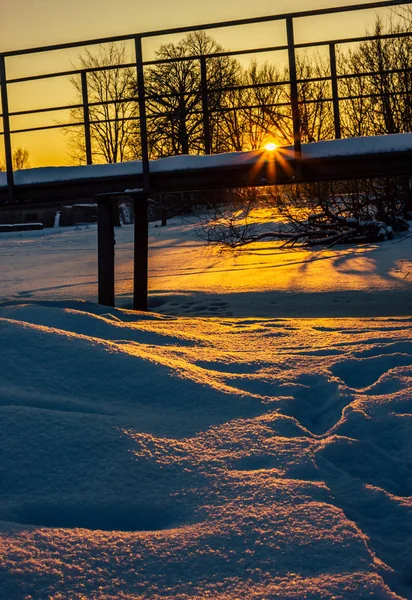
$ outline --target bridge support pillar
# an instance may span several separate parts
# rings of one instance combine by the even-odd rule
[[[148,204],[148,194],[144,190],[130,194],[134,202],[134,275],[133,298],[133,309],[143,311],[148,310],[148,216],[147,212]]]
[[[122,192],[106,193],[95,195],[98,205],[98,303],[107,306],[115,306],[115,264],[114,260],[115,254],[114,249],[115,243],[114,230],[115,222],[114,218],[117,198],[127,196],[132,199],[134,206],[134,259],[133,310],[147,311],[148,307],[148,216],[147,208],[148,204],[148,193],[140,189]]]
[[[115,290],[114,247],[115,243],[114,228],[114,202],[110,195],[103,194],[98,200],[98,303],[102,305],[115,307]]]

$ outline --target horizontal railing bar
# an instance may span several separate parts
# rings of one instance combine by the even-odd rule
[[[259,89],[267,87],[285,86],[290,84],[290,81],[286,80],[285,81],[273,82],[269,82],[257,84],[247,84],[236,86],[230,86],[215,88],[208,87],[208,95],[212,96],[214,94],[231,91],[240,91],[250,89]],[[154,94],[146,96],[146,100],[158,101],[164,98],[177,98],[180,96],[197,96],[200,98],[201,95],[199,91],[194,91],[190,92],[185,92],[181,94],[174,93],[164,94]],[[330,77],[326,77],[326,79],[330,79]]]
[[[67,71],[63,71],[29,76],[7,79],[6,84],[25,83],[38,80],[72,76],[79,75],[83,72],[89,73],[136,67],[136,63],[124,63],[120,64],[110,65],[98,67],[82,68]],[[238,51],[232,51],[202,55],[196,55],[184,57],[178,57],[171,59],[163,59],[143,62],[144,66],[148,66],[189,61],[200,60],[204,55],[207,59],[212,58],[236,55],[260,53],[274,51],[287,50],[287,46],[278,46],[274,47],[268,47],[253,49]]]
[[[229,56],[233,56],[271,52],[284,51],[288,49],[288,45],[279,45],[281,46],[276,46],[253,48],[242,50],[227,51],[202,55],[192,55],[188,56],[164,59],[157,59],[143,62],[143,66],[152,66],[171,63],[188,61],[192,61],[204,59],[223,58]]]
[[[212,95],[216,93],[221,93],[227,91],[240,91],[250,89],[258,89],[270,87],[278,87],[291,85],[289,80],[281,80],[283,81],[278,81],[255,84],[247,84],[239,86],[230,86],[219,88],[208,88],[208,94]],[[383,71],[365,72],[357,74],[341,74],[336,76],[337,79],[342,80],[352,78],[370,77],[387,74],[410,73],[412,74],[412,66],[399,69],[392,69]],[[333,77],[330,75],[326,76],[298,79],[296,84],[300,85],[310,83],[314,83],[332,81]],[[146,99],[150,99],[154,100],[161,98],[178,97],[178,94],[167,94],[163,95],[146,96]],[[197,92],[188,92],[182,95],[195,95]]]
[[[232,107],[227,107],[215,108],[209,112],[214,113],[242,110],[259,109],[270,107],[277,107],[290,106],[292,102],[290,102],[251,105]],[[409,94],[409,92],[405,91],[404,92],[382,93],[367,94],[354,97],[352,96],[339,98],[339,101],[373,98],[385,96],[400,96]],[[329,98],[325,98],[301,100],[299,101],[299,105],[311,104],[329,102],[333,102],[333,97]],[[159,119],[164,115],[169,116],[173,116],[173,113],[160,113],[154,116]],[[201,110],[188,113],[186,114],[196,114],[201,113]]]
[[[84,125],[84,123],[80,122],[75,122],[77,123],[58,124],[46,126],[42,126],[30,128],[13,130],[10,131],[11,134],[15,134],[26,133],[30,132],[47,130],[54,129],[62,128],[62,129],[70,127],[78,127]]]
[[[15,117],[41,113],[54,112],[65,110],[76,109],[83,108],[83,104],[74,104],[70,105],[65,105],[53,107],[42,108],[11,112],[9,114],[10,117]],[[135,102],[139,101],[137,97],[133,96],[133,97],[121,99],[102,101],[89,102],[88,105],[90,107],[102,106],[116,104],[122,104]],[[0,117],[2,116],[0,113]]]
[[[385,0],[381,1],[360,4],[350,5],[342,7],[333,7],[322,9],[317,9],[260,17],[248,18],[239,20],[225,21],[216,23],[193,26],[188,26],[166,30],[156,30],[148,32],[144,32],[140,34],[141,38],[186,33],[195,30],[204,30],[247,25],[284,20],[290,18],[297,19],[335,14],[345,12],[353,12],[365,10],[373,10],[395,6],[410,4],[410,0]]]
[[[37,114],[51,112],[55,112],[65,110],[76,109],[84,107],[82,104],[77,104],[75,105],[69,105],[54,107],[42,108],[11,112],[9,113],[9,117],[14,117],[25,116],[33,114]]]
[[[288,49],[288,45],[282,45],[278,46],[253,48],[242,50],[226,51],[204,55],[193,55],[173,58],[144,61],[143,66],[150,66],[171,63],[213,58],[270,52],[285,51]],[[360,36],[349,38],[339,38],[313,42],[296,43],[294,47],[298,49],[310,48],[318,46],[328,46],[332,44],[339,45],[380,40],[383,39],[397,39],[412,36],[412,30],[405,32],[398,32],[378,35]]]
[[[210,108],[210,114],[221,112],[239,110],[246,110],[271,107],[279,107],[290,106],[292,102],[288,101],[286,102],[265,104],[243,105],[235,107],[230,107]],[[386,96],[396,96],[409,94],[409,91],[400,91],[396,92],[378,93],[353,96],[339,98],[339,100],[358,99],[372,98]],[[332,102],[334,98],[314,98],[316,99],[299,100],[300,105],[317,103],[320,102]],[[167,117],[176,117],[177,115],[170,111],[148,114],[147,117],[153,119]],[[121,121],[134,120],[138,120],[140,117],[128,117],[124,118],[96,121],[91,121],[91,123],[97,123]],[[202,109],[201,109],[184,112],[186,116],[202,114]]]
[[[143,62],[143,66],[152,66],[171,63],[199,60],[203,57],[207,59],[271,52],[284,51],[288,49],[287,44],[278,46],[264,47],[215,53],[204,55],[194,55],[165,59],[160,59]],[[7,84],[14,84],[53,78],[73,76],[78,75],[84,72],[88,73],[120,69],[132,68],[136,66],[134,62],[130,62],[120,64],[76,69],[65,71],[15,78],[7,79]],[[381,39],[397,39],[412,36],[412,32],[397,32],[395,33],[348,38],[342,38],[313,42],[308,42],[295,44],[295,49],[301,49],[328,46],[332,44],[339,45],[380,40]]]
[[[95,67],[81,68],[67,71],[56,72],[44,74],[40,74],[31,76],[15,78],[11,79],[6,79],[8,84],[22,83],[44,79],[48,79],[69,76],[79,75],[83,72],[89,73],[96,72],[113,70],[118,69],[123,69],[135,67],[135,62],[128,63],[111,65]]]
[[[400,96],[409,94],[409,91],[401,91],[399,92],[388,92],[378,93],[380,92],[369,94],[359,95],[355,97],[353,96],[339,97],[339,102],[344,101],[351,100],[355,100],[371,98],[376,98],[390,96],[388,97],[396,96]],[[333,98],[313,98],[315,99],[301,100],[299,101],[299,105],[320,103],[329,102],[333,102]]]
[[[332,44],[336,45],[340,45],[363,42],[374,41],[384,39],[395,39],[412,36],[412,31],[405,32],[398,32],[387,34],[374,35],[366,36],[359,36],[351,38],[338,38],[330,40],[326,40],[314,42],[310,42],[300,43],[295,44],[295,48],[298,49],[311,48],[321,46],[328,46]]]
[[[80,120],[80,122],[42,126],[30,128],[14,130],[11,130],[10,134],[16,134],[47,130],[56,129],[64,129],[70,127],[79,127],[84,126],[84,122]],[[139,120],[139,116],[135,117],[130,116],[130,117],[110,119],[95,120],[91,120],[88,122],[92,125],[95,124],[95,125],[99,124],[115,122],[119,122]]]
[[[10,134],[15,134],[28,133],[38,131],[48,130],[55,129],[64,129],[70,127],[80,127],[84,126],[84,121],[79,122],[62,124],[58,124],[46,126],[42,126],[30,128],[14,130],[11,130]],[[114,122],[119,122],[139,120],[139,117],[129,117],[125,118],[110,119],[94,120],[90,120],[90,124],[100,124]]]
[[[393,7],[410,4],[410,0],[381,0],[373,2],[351,5],[340,7],[333,7],[322,9],[318,9],[258,17],[211,23],[157,30],[126,35],[98,38],[87,40],[9,51],[2,53],[6,57],[18,56],[43,52],[69,49],[79,47],[131,40],[137,37],[142,39],[152,37],[185,33],[197,30],[206,30],[238,26],[285,20],[289,18],[297,19],[334,14]]]
[[[238,111],[290,106],[292,102],[288,102],[264,104],[244,105],[233,107],[210,108],[210,114],[217,113]],[[395,92],[379,92],[371,94],[366,94],[354,96],[345,96],[339,97],[339,101],[343,102],[362,99],[408,95],[410,91],[399,91]],[[53,129],[84,126],[84,121],[62,124],[14,130],[9,133],[16,134]],[[95,120],[90,120],[90,124],[94,125],[106,123],[132,121],[138,121],[140,116],[129,116],[129,117]],[[299,105],[333,102],[333,98],[319,98],[300,100]],[[156,119],[181,116],[169,111],[146,115],[148,119]],[[202,115],[202,109],[185,112],[185,116],[198,115]],[[0,135],[4,135],[1,131]]]
[[[211,95],[219,93],[267,88],[272,87],[280,87],[290,85],[290,80],[277,81],[254,84],[246,84],[238,86],[229,86],[217,88],[208,88],[208,93]],[[397,69],[389,69],[382,71],[376,71],[356,73],[338,74],[335,79],[341,80],[368,77],[375,77],[383,75],[390,75],[404,73],[412,73],[412,67],[406,67]],[[27,115],[83,108],[83,104],[74,104],[51,107],[10,112],[9,117],[27,116]],[[90,102],[88,107],[104,106],[108,105],[138,102],[138,97],[134,96],[126,98],[113,100]],[[185,96],[200,96],[200,92],[196,91],[191,91],[180,94],[175,93],[163,94],[147,95],[146,100],[154,101],[166,98],[177,98],[182,95]],[[332,75],[318,77],[298,79],[297,84],[317,83],[331,81]]]
[[[410,0],[385,0],[374,2],[336,7],[331,7],[323,9],[318,9],[273,15],[262,17],[257,17],[193,26],[188,26],[166,30],[156,30],[148,32],[144,32],[140,34],[141,38],[186,33],[195,30],[204,30],[246,25],[285,20],[289,18],[296,19],[301,19],[310,17],[325,16],[345,12],[354,12],[366,10],[373,10],[386,8],[410,4]]]
[[[46,52],[59,51],[95,45],[99,45],[109,43],[113,43],[132,40],[136,37],[140,37],[140,34],[126,34],[124,35],[98,38],[58,44],[13,50],[7,51],[2,54],[6,57],[13,57]]]
[[[70,127],[79,127],[84,126],[84,121],[79,122],[64,124],[60,124],[23,129],[16,130],[12,130],[10,134],[16,134],[25,133],[44,130],[55,129],[59,128],[64,129]],[[95,120],[89,120],[90,125],[94,125],[106,123],[119,122],[132,121],[139,120],[138,116],[134,117],[130,116],[131,117],[109,119]]]
[[[13,130],[9,133],[13,134],[18,134],[46,130],[71,127],[79,127],[84,126],[84,122],[75,122],[77,123],[61,124],[30,128]],[[281,103],[260,105],[255,105],[235,107],[227,107],[215,109],[210,113],[225,112],[256,109],[266,107],[275,107],[290,106],[290,102]],[[90,121],[90,124],[99,124],[116,122],[135,121],[139,120],[138,116],[132,117],[112,119],[108,119],[96,121]],[[171,112],[166,112],[162,113],[150,114],[146,117],[153,120],[163,118],[175,117],[176,115]],[[187,112],[185,116],[197,115],[201,115],[203,110],[199,109],[199,110]],[[0,135],[4,135],[1,131]]]
[[[258,84],[250,84],[239,86],[230,86],[222,88],[210,88],[208,91],[210,95],[227,92],[248,90],[285,86],[289,85],[291,81],[285,80],[283,81],[269,82]],[[8,113],[10,117],[15,117],[76,109],[81,109],[83,104],[75,104],[73,105],[65,105],[53,107],[17,111]],[[355,73],[337,75],[336,79],[341,80],[353,78],[370,77],[379,76],[385,74],[392,74],[407,73],[411,71],[410,67],[402,69],[394,69],[382,71]],[[89,107],[103,106],[117,104],[124,104],[138,101],[138,97],[129,97],[131,98],[93,102],[89,103]],[[298,85],[313,83],[327,82],[332,80],[332,76],[323,76],[323,77],[300,79],[297,81]],[[177,98],[180,94],[172,94],[152,95],[146,96],[146,100],[159,100],[165,98]],[[185,92],[183,96],[199,96],[199,92]],[[350,96],[345,99],[357,99],[370,96]],[[389,95],[396,95],[408,93],[409,92],[388,92]],[[25,130],[26,131],[38,130],[36,128]],[[12,133],[22,132],[24,130],[19,130]],[[384,95],[378,93],[377,96]],[[216,110],[211,107],[211,111]],[[344,99],[340,96],[340,100]]]
[[[213,58],[270,52],[285,51],[288,49],[288,45],[281,45],[279,46],[253,48],[242,50],[226,51],[204,55],[193,55],[163,59],[157,59],[143,62],[143,66],[149,66],[171,63]],[[377,35],[358,36],[351,38],[339,38],[313,42],[296,43],[294,47],[298,49],[310,48],[318,46],[328,46],[332,44],[339,45],[372,41],[383,39],[396,39],[412,36],[412,30],[405,32],[399,32]]]
[[[217,88],[208,87],[208,94],[212,95],[217,93],[221,93],[229,91],[240,91],[250,89],[259,89],[269,87],[278,87],[290,85],[290,80],[275,81],[255,84],[247,84],[236,86],[228,86]],[[387,74],[412,73],[412,66],[398,69],[390,69],[382,71],[363,72],[355,74],[341,74],[336,76],[337,79],[342,80],[351,78],[372,77]],[[200,96],[200,92],[196,91],[192,91],[179,94],[175,93],[147,95],[145,100],[156,100],[166,98],[176,98],[180,96]],[[297,79],[297,85],[301,84],[332,81],[333,77],[330,75],[317,77]],[[95,104],[104,104],[102,102]],[[130,101],[136,100],[131,98]]]
[[[259,89],[269,87],[280,87],[290,85],[290,80],[281,80],[271,82],[246,84],[237,86],[228,86],[216,88],[212,87],[208,87],[208,94],[212,95],[229,91],[240,91],[250,89]],[[363,72],[359,73],[340,74],[336,76],[337,79],[342,80],[351,78],[370,77],[403,73],[412,73],[412,66],[395,69],[388,69],[380,71]],[[177,98],[180,96],[200,96],[200,90],[178,93],[158,94],[146,95],[146,100],[154,100],[166,98]],[[297,80],[297,84],[313,83],[330,81],[334,78],[330,75],[324,76],[305,78],[301,78]],[[94,106],[138,101],[137,97],[124,98],[126,99],[107,101],[95,102],[89,103],[89,106]]]
[[[281,81],[268,82],[256,84],[247,84],[236,86],[229,86],[217,88],[208,87],[208,93],[211,97],[215,94],[233,91],[241,91],[251,89],[259,89],[271,87],[278,87],[291,85],[289,80],[283,80]],[[177,98],[180,96],[196,96],[200,97],[200,94],[197,90],[192,92],[185,92],[181,94],[174,93],[164,94],[147,95],[146,100],[156,101],[165,98]],[[297,84],[303,83],[327,81],[331,80],[331,76],[323,76],[325,77],[311,78],[298,80]]]
[[[270,107],[280,107],[289,106],[292,104],[289,102],[285,102],[283,103],[277,103],[250,105],[231,107],[221,107],[210,110],[210,114],[216,113],[236,111],[258,109]],[[169,112],[162,113],[148,114],[146,118],[157,119],[168,117],[174,117],[176,116],[173,112],[167,111]],[[199,109],[186,113],[187,116],[194,115],[201,115],[203,110]]]
[[[356,73],[339,74],[335,77],[340,80],[364,77],[376,77],[382,75],[388,75],[404,73],[412,73],[412,65],[407,67],[394,69],[390,69],[379,71],[366,72]]]
[[[410,95],[410,91],[399,91],[395,92],[378,92],[370,94],[366,94],[355,96],[345,96],[339,97],[339,101],[344,101],[364,99],[368,98],[391,97]]]
[[[53,78],[73,76],[81,73],[83,69],[73,70],[60,72],[56,72],[36,75],[9,79],[7,80],[7,84],[25,83],[27,82],[45,79],[49,79]]]

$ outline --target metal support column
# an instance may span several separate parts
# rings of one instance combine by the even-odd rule
[[[337,77],[336,56],[336,51],[335,44],[330,44],[329,46],[331,79],[332,89],[333,108],[334,120],[335,138],[340,140],[341,136],[340,114],[339,99],[339,94]]]
[[[289,15],[286,19],[288,51],[289,73],[290,81],[290,91],[292,114],[293,133],[294,141],[295,165],[296,178],[299,179],[301,168],[301,127],[298,97],[297,72],[296,63],[293,17]]]
[[[6,74],[5,59],[4,55],[0,55],[0,81],[2,105],[3,132],[7,179],[8,202],[13,203],[14,199],[14,187],[13,164],[9,115],[8,98]]]
[[[115,239],[114,232],[114,223],[113,200],[109,195],[103,195],[98,201],[98,303],[107,306],[115,306],[115,295],[114,252]]]

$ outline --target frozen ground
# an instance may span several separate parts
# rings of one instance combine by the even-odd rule
[[[150,224],[150,289],[150,308],[166,314],[198,316],[325,317],[410,315],[412,303],[412,237],[396,239],[386,243],[317,251],[280,250],[271,242],[256,244],[236,253],[207,248],[195,232],[199,225],[175,218],[166,229]],[[95,302],[97,298],[96,226],[77,229],[63,228],[47,229],[42,232],[0,234],[1,297],[12,299],[66,299],[79,298]],[[133,240],[133,227],[116,228],[116,281],[117,306],[131,308]]]
[[[315,599],[412,598],[412,380],[411,240],[350,250],[280,253],[263,244],[236,256],[203,249],[190,226],[176,222],[170,228],[151,228],[151,304],[163,313],[142,314],[95,305],[95,229],[7,235],[0,238],[2,288],[0,311],[0,441],[0,589],[2,598],[16,600],[204,598]],[[118,230],[118,299],[125,307],[130,301],[130,228]]]

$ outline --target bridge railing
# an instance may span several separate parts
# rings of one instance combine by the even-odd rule
[[[332,125],[330,130],[323,134],[330,138],[339,138],[343,136],[342,108],[348,102],[372,100],[388,93],[384,90],[351,94],[341,86],[350,80],[401,75],[411,77],[412,65],[408,64],[396,69],[382,65],[379,69],[339,72],[337,47],[407,38],[412,35],[410,31],[395,31],[388,33],[297,43],[295,39],[295,24],[297,20],[356,11],[398,7],[406,5],[412,8],[412,3],[404,0],[388,0],[348,6],[208,24],[194,27],[184,27],[0,53],[1,122],[9,200],[13,200],[14,177],[12,136],[58,129],[82,128],[85,162],[91,165],[95,159],[93,148],[94,127],[102,123],[129,121],[136,123],[136,135],[140,134],[139,154],[143,162],[145,188],[149,189],[149,155],[161,156],[168,152],[186,153],[193,152],[210,154],[217,151],[246,149],[239,140],[224,145],[216,143],[217,133],[224,117],[261,110],[283,115],[277,124],[273,122],[272,135],[294,146],[295,158],[299,161],[302,141],[312,141],[305,127],[305,109],[312,105],[328,107]],[[150,38],[251,25],[283,21],[285,28],[285,43],[279,45],[178,56],[145,60],[142,43]],[[14,57],[27,57],[60,50],[79,49],[103,44],[129,42],[135,46],[133,60],[114,64],[92,66],[18,77],[7,77],[8,61]],[[285,53],[287,57],[283,71],[284,76],[263,81],[229,82],[212,82],[209,71],[213,61],[238,60],[245,56],[254,56],[266,53]],[[34,109],[14,110],[9,92],[13,85],[62,78],[76,79],[80,95],[79,102],[40,107]],[[135,84],[125,97],[98,101],[90,100],[90,77],[95,73],[133,68],[135,75]],[[197,71],[197,83],[194,89],[168,92],[156,89],[150,85],[150,70],[181,62]],[[11,121],[16,118],[53,113],[59,111],[77,111],[77,120],[30,127],[11,127]],[[297,53],[315,48],[327,50],[327,72],[306,76],[301,71]],[[134,107],[127,115],[95,119],[93,109],[97,106],[112,106],[131,102]],[[157,147],[152,135],[153,124],[166,120],[172,133],[169,147]],[[321,91],[315,99],[304,94],[305,86],[319,84]],[[267,92],[266,97],[251,101],[244,94],[249,90]],[[215,102],[217,95],[234,95],[231,104]],[[179,129],[179,121],[185,125],[191,119],[192,137]],[[390,93],[401,96],[411,92],[408,86]]]

